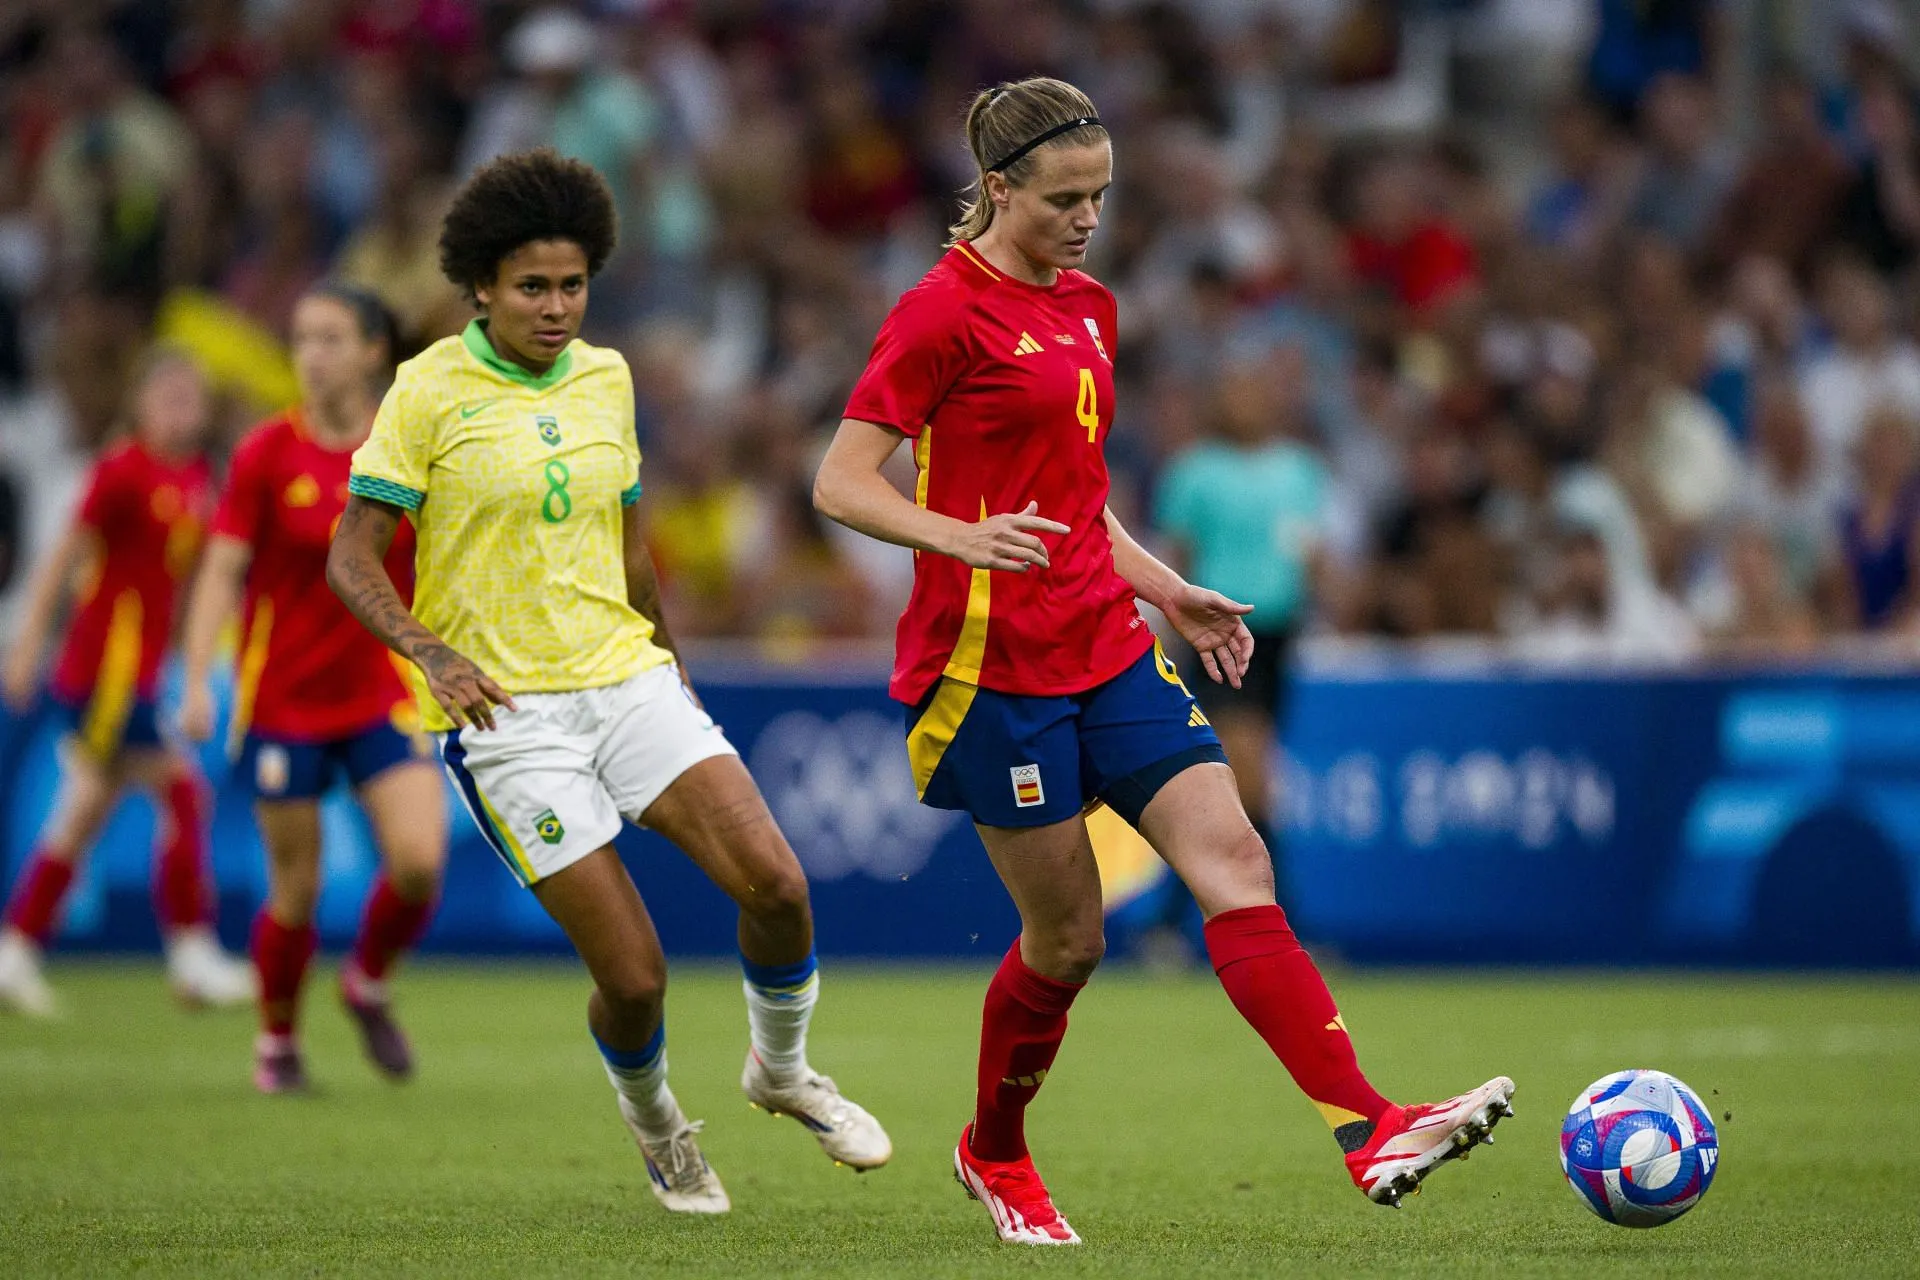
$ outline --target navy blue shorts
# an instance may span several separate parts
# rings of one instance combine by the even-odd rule
[[[921,801],[929,806],[964,811],[978,824],[997,827],[1039,827],[1073,818],[1094,801],[1103,801],[1136,827],[1148,802],[1167,781],[1195,763],[1226,761],[1220,741],[1169,659],[1157,646],[1117,677],[1082,693],[1059,696],[1010,695],[944,678],[907,714],[909,755]]]
[[[412,760],[432,761],[432,743],[423,736],[406,734],[385,721],[356,734],[321,742],[290,741],[248,732],[232,767],[234,780],[256,799],[268,801],[317,799],[328,790],[337,776],[344,776],[349,785],[357,788],[394,766]]]
[[[150,698],[108,699],[96,691],[83,697],[74,698],[55,693],[52,698],[70,738],[88,755],[102,764],[111,764],[127,750],[140,749],[159,750],[167,745],[162,737],[157,702]]]

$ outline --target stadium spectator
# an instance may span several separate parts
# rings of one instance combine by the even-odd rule
[[[1755,451],[1736,505],[1743,520],[1764,530],[1779,560],[1788,585],[1795,592],[1820,600],[1830,626],[1840,622],[1833,605],[1832,569],[1836,562],[1838,520],[1848,492],[1840,472],[1821,466],[1804,408],[1789,382],[1777,376],[1762,384],[1757,394]]]
[[[1920,460],[1916,455],[1914,417],[1891,406],[1879,406],[1868,415],[1858,445],[1859,493],[1841,519],[1841,540],[1858,624],[1870,630],[1913,627],[1920,620],[1914,596],[1915,560],[1920,552]]]
[[[1765,526],[1755,523],[1742,523],[1726,538],[1720,564],[1715,566],[1715,581],[1692,611],[1702,626],[1707,643],[1714,651],[1737,657],[1781,657],[1809,655],[1819,644],[1822,632],[1815,607],[1789,576],[1775,541]]]
[[[1896,328],[1891,290],[1866,262],[1850,254],[1837,253],[1824,264],[1819,283],[1822,314],[1833,335],[1833,346],[1808,364],[1802,378],[1802,395],[1824,464],[1852,473],[1853,451],[1867,416],[1876,405],[1890,404],[1913,416],[1920,416],[1920,349]]]
[[[1555,548],[1555,567],[1536,605],[1539,617],[1515,638],[1519,653],[1539,661],[1562,664],[1675,662],[1697,655],[1701,639],[1691,619],[1677,602],[1650,584],[1624,586],[1614,583],[1605,543],[1599,533],[1575,520],[1562,526]]]
[[[1426,315],[1478,280],[1478,267],[1473,248],[1456,226],[1434,212],[1434,193],[1426,168],[1415,155],[1388,151],[1365,164],[1356,182],[1354,227],[1349,234],[1349,252],[1356,277],[1417,317]]]
[[[1715,132],[1710,90],[1700,80],[1670,72],[1655,80],[1646,93],[1641,110],[1642,131],[1648,148],[1648,160],[1628,212],[1628,224],[1658,235],[1691,251],[1700,250],[1735,176],[1735,156],[1730,143]]]
[[[1709,248],[1718,261],[1733,262],[1754,255],[1780,260],[1802,274],[1811,267],[1813,257],[1854,177],[1846,155],[1824,130],[1812,82],[1794,72],[1782,69],[1771,76],[1762,95],[1764,133],[1724,202]]]
[[[1920,139],[1912,88],[1901,74],[1882,67],[1869,75],[1860,88],[1859,121],[1866,151],[1856,178],[1844,195],[1839,215],[1838,238],[1880,272],[1891,275],[1904,272],[1920,253]]]
[[[1720,0],[1655,0],[1651,4],[1634,0],[1595,0],[1598,23],[1587,69],[1589,88],[1622,120],[1630,119],[1641,107],[1643,95],[1663,74],[1717,77],[1725,42]]]
[[[1638,168],[1636,155],[1622,140],[1602,107],[1590,99],[1574,97],[1555,107],[1546,133],[1553,161],[1549,175],[1535,189],[1526,207],[1525,230],[1538,243],[1585,258],[1598,253],[1618,225],[1631,198]]]

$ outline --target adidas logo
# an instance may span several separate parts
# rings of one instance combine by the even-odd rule
[[[1324,1030],[1333,1031],[1347,1032],[1348,1029],[1344,1021],[1343,1015],[1336,1013],[1334,1019],[1325,1025]]]
[[[1038,1088],[1048,1075],[1048,1071],[1043,1069],[1030,1075],[1007,1077],[1003,1078],[1002,1084],[1007,1086],[1031,1088]]]
[[[1209,721],[1196,705],[1191,711],[1188,723],[1189,727],[1198,727],[1211,725]]]
[[[1019,341],[1014,350],[1015,356],[1022,356],[1040,353],[1043,349],[1040,343],[1029,334],[1023,331]]]

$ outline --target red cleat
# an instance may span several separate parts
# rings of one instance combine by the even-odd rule
[[[1396,1107],[1383,1116],[1364,1147],[1346,1156],[1347,1168],[1356,1186],[1374,1202],[1397,1208],[1403,1196],[1415,1192],[1433,1169],[1449,1159],[1464,1158],[1474,1146],[1491,1141],[1490,1132],[1500,1119],[1512,1114],[1510,1100],[1515,1087],[1510,1079],[1499,1076],[1475,1090],[1440,1103]]]
[[[300,1052],[293,1037],[263,1032],[258,1036],[255,1046],[255,1086],[261,1093],[271,1095],[305,1094],[309,1086]]]
[[[1031,1245],[1057,1245],[1080,1244],[1080,1238],[1057,1211],[1029,1156],[1010,1162],[992,1162],[979,1159],[970,1152],[971,1123],[962,1134],[954,1155],[955,1177],[972,1198],[988,1208],[1000,1240]]]
[[[340,989],[343,1004],[359,1031],[364,1052],[376,1069],[389,1078],[398,1081],[410,1079],[413,1069],[413,1060],[409,1042],[393,1017],[385,984],[366,977],[349,959],[340,972]]]

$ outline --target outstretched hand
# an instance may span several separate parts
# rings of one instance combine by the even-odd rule
[[[1226,683],[1238,690],[1253,653],[1254,639],[1243,618],[1253,611],[1253,606],[1234,601],[1216,592],[1187,583],[1175,595],[1161,606],[1169,621],[1197,652],[1206,673],[1215,683]]]

